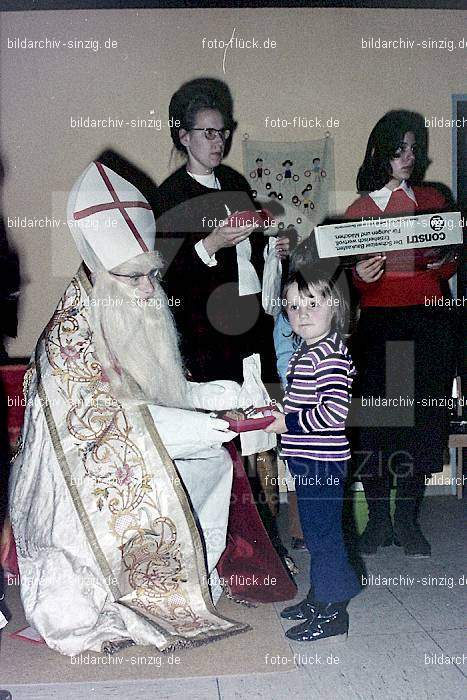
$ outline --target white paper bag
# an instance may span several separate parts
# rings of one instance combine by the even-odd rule
[[[240,391],[239,400],[239,408],[246,408],[250,406],[261,407],[269,404],[271,400],[267,391],[261,379],[261,362],[259,354],[255,354],[248,357],[243,360],[243,367],[244,381]],[[277,443],[277,439],[275,433],[267,433],[263,430],[240,433],[241,449],[242,456],[247,456],[261,452],[266,451],[275,447]],[[255,417],[263,417],[260,413]]]

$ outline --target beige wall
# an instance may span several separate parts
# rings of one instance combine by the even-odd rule
[[[295,116],[339,119],[340,127],[330,130],[335,139],[336,205],[340,211],[355,197],[355,178],[371,127],[388,109],[411,108],[429,116],[451,118],[451,94],[465,92],[464,49],[425,48],[373,50],[361,48],[361,38],[412,39],[415,43],[435,39],[461,40],[466,13],[454,11],[315,9],[209,9],[201,10],[148,10],[3,13],[1,35],[1,148],[8,169],[3,196],[5,217],[54,217],[64,222],[55,229],[10,228],[10,238],[20,253],[25,280],[18,339],[8,345],[11,355],[28,354],[79,261],[65,223],[66,192],[84,167],[105,147],[116,148],[159,182],[168,175],[171,144],[168,128],[71,129],[70,118],[86,117],[131,119],[155,117],[166,120],[170,97],[183,81],[204,74],[226,79],[235,98],[235,114],[240,126],[227,163],[242,170],[241,137],[247,131],[252,139],[296,141],[323,136],[325,129],[265,129],[265,116],[290,120]],[[427,177],[451,185],[451,130],[447,128],[430,129],[432,164]],[[277,48],[230,49],[226,56],[226,73],[222,72],[223,50],[202,48],[202,39],[229,40],[234,29],[237,38],[273,39]],[[11,49],[7,40],[26,39],[99,40],[99,50],[73,48]],[[103,43],[108,38],[118,42],[117,48],[105,50]]]

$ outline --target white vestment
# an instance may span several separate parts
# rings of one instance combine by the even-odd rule
[[[183,645],[198,644],[244,630],[245,626],[218,616],[209,594],[209,577],[225,547],[233,464],[224,447],[203,442],[203,435],[190,433],[190,411],[154,406],[145,409],[128,407],[114,400],[94,356],[85,300],[88,291],[82,270],[65,293],[37,346],[35,361],[27,376],[28,385],[22,449],[13,463],[10,486],[10,515],[16,542],[21,579],[21,595],[27,619],[53,649],[72,656],[87,650],[102,651],[108,644],[130,639],[139,644],[154,644],[161,650]],[[209,388],[200,402],[211,409]]]

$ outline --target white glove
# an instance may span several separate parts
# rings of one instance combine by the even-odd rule
[[[220,448],[223,443],[232,440],[237,434],[229,430],[227,421],[213,417],[207,414],[189,410],[150,405],[149,408],[157,430],[166,449],[172,459],[195,458],[204,450],[211,448]]]
[[[227,380],[217,380],[212,382],[200,383],[188,382],[189,394],[193,407],[214,411],[218,411],[231,409],[239,407],[238,401],[241,388],[239,384],[233,381]]]

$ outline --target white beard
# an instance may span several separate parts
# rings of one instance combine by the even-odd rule
[[[178,336],[172,315],[168,307],[166,295],[158,283],[154,282],[154,296],[147,302],[136,297],[133,289],[114,278],[106,271],[99,271],[96,276],[90,298],[90,318],[96,355],[116,394],[119,398],[153,403],[157,405],[184,408],[190,407],[187,383],[178,344]]]

